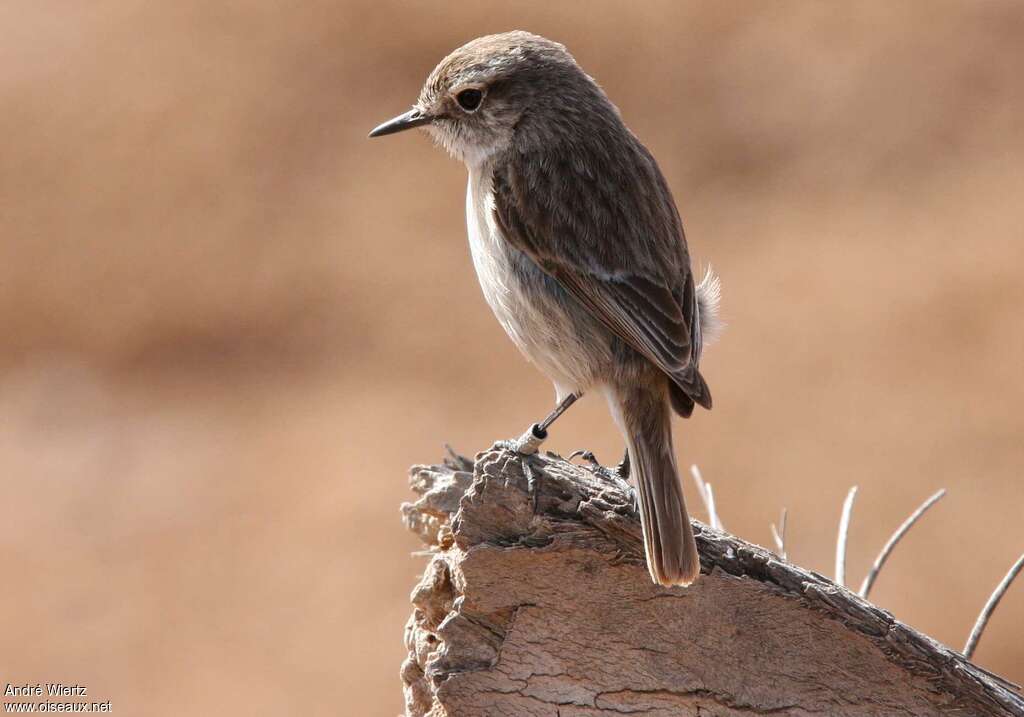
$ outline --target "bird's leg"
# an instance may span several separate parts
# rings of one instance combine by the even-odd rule
[[[513,451],[519,455],[522,472],[527,481],[527,489],[532,499],[534,512],[537,510],[538,493],[535,476],[528,463],[529,457],[535,454],[540,446],[548,436],[548,429],[582,394],[578,392],[568,394],[541,422],[533,424],[520,438],[499,444]]]
[[[510,447],[518,453],[525,455],[531,455],[537,452],[538,448],[548,437],[548,428],[583,394],[579,393],[570,393],[555,407],[543,421],[534,424],[518,439],[514,441]]]

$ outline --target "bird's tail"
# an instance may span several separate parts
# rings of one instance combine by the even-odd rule
[[[636,477],[646,558],[650,574],[655,583],[662,585],[689,585],[698,577],[700,568],[699,558],[674,458],[667,391],[667,387],[661,381],[655,390],[650,386],[634,386],[609,389],[608,396],[612,411],[626,440],[632,474]]]

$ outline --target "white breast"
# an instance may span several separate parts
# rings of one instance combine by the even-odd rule
[[[532,268],[520,262],[526,261],[503,237],[494,217],[495,201],[491,189],[488,171],[475,170],[471,165],[466,207],[469,242],[474,264],[483,293],[494,314],[512,340],[526,357],[534,363],[554,382],[559,400],[571,392],[581,390],[593,382],[594,368],[607,360],[606,347],[592,335],[584,342],[579,332],[584,328],[562,313],[557,301],[535,306],[535,302],[543,302],[541,286],[520,283]]]
[[[519,348],[529,356],[528,337],[524,332],[523,320],[526,307],[520,289],[515,283],[514,275],[509,264],[507,248],[494,219],[494,198],[488,182],[484,183],[482,173],[471,169],[467,189],[466,207],[467,225],[471,254],[479,281],[485,298],[499,322]]]

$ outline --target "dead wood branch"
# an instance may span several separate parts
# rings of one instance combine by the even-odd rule
[[[479,455],[475,463],[452,457],[443,465],[414,467],[411,482],[420,499],[403,507],[405,522],[434,552],[412,597],[414,611],[405,631],[409,655],[402,668],[408,715],[434,717],[488,715],[573,717],[628,714],[667,715],[1024,715],[1024,699],[960,655],[895,620],[893,616],[816,573],[786,563],[768,551],[695,522],[703,576],[693,587],[665,589],[651,584],[644,566],[639,519],[621,485],[549,454],[527,458],[537,494],[530,496],[519,456],[497,447]]]

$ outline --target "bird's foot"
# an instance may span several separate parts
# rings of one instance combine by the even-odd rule
[[[537,453],[540,446],[546,439],[548,435],[547,431],[538,424],[534,424],[517,439],[499,441],[497,445],[502,448],[509,450],[517,454],[519,458],[522,472],[527,482],[527,491],[531,498],[534,512],[537,512],[539,494],[536,477],[529,464],[529,458]]]
[[[611,482],[615,482],[617,478],[610,469],[602,465],[592,451],[584,449],[574,450],[569,456],[567,460],[571,461],[576,458],[581,458],[588,463],[592,474]]]
[[[567,457],[570,461],[577,457],[581,458],[588,463],[592,474],[607,481],[624,492],[631,501],[635,509],[639,511],[637,491],[627,482],[630,472],[628,452],[620,464],[614,468],[604,467],[598,460],[593,452],[588,450],[576,450]]]
[[[593,452],[589,450],[581,449],[575,451],[568,456],[568,460],[570,461],[578,457],[586,461],[590,466],[592,473],[608,480],[615,481],[627,481],[630,475],[630,465],[628,451],[624,456],[621,462],[613,468],[603,466],[598,460]]]

